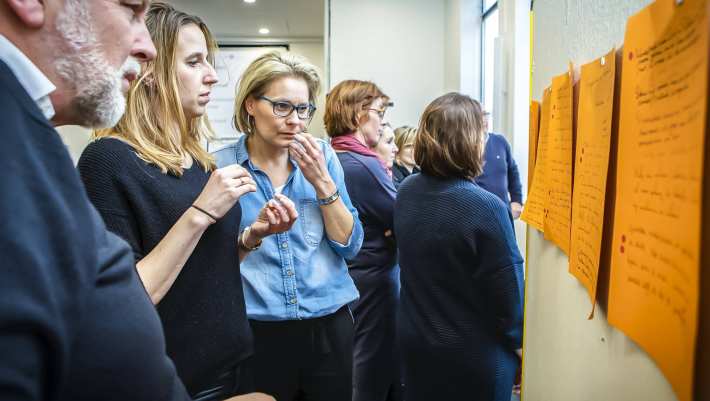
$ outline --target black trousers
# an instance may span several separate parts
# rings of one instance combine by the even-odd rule
[[[269,322],[250,320],[255,340],[255,353],[252,359],[255,387],[255,391],[266,393],[274,397],[279,401],[352,401],[353,321],[348,307],[344,306],[333,314],[316,319]]]
[[[399,300],[399,269],[397,265],[387,268],[374,267],[369,269],[350,269],[350,273],[360,293],[360,299],[350,304],[355,320],[354,343],[354,365],[353,378],[354,386],[353,401],[402,401],[403,392],[398,351],[396,340],[396,313]]]
[[[241,362],[235,367],[223,372],[213,383],[213,384],[202,390],[192,396],[193,401],[220,401],[237,395],[241,395],[254,392],[254,381],[251,366],[251,358]]]

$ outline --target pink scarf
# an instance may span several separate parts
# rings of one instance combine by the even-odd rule
[[[356,153],[365,156],[375,157],[379,163],[391,178],[392,176],[392,172],[373,150],[367,147],[355,138],[354,134],[346,134],[331,139],[331,146],[337,151],[346,151]]]

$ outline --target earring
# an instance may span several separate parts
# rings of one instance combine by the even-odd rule
[[[252,115],[248,115],[248,127],[247,127],[249,135],[250,134],[252,134],[255,128],[255,122],[252,122],[253,118],[253,116]]]

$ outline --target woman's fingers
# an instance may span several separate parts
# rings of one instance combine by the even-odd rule
[[[284,195],[280,193],[275,195],[275,199],[282,205],[285,207],[290,208],[295,208],[295,205],[291,199]]]
[[[317,141],[313,136],[309,135],[307,135],[306,138],[309,142],[310,143],[312,148],[318,153],[321,153],[320,147]]]
[[[265,210],[265,214],[270,225],[273,226],[279,225],[278,224],[279,222],[276,216],[271,210],[271,209],[267,207]]]
[[[280,203],[286,210],[291,220],[294,220],[298,218],[298,213],[295,204],[287,197],[282,194],[276,194],[276,198]]]
[[[311,158],[316,159],[319,153],[319,148],[317,143],[314,138],[310,137],[310,135],[306,136],[298,133],[295,137],[296,141],[304,148],[305,154]]]
[[[234,199],[238,199],[245,194],[251,192],[255,192],[256,190],[256,186],[257,185],[249,183],[251,184],[240,185],[230,189],[230,193],[233,194]]]
[[[301,161],[304,165],[312,164],[314,159],[310,156],[308,154],[304,147],[299,146],[297,143],[292,143],[290,146],[291,153],[296,155],[296,160],[297,162]]]
[[[233,181],[233,185],[237,186],[248,185],[252,185],[256,186],[256,183],[254,179],[250,176],[244,176],[242,177],[234,178]]]
[[[290,218],[285,208],[279,204],[280,203],[275,200],[270,200],[268,203],[268,207],[276,214],[277,214],[280,219],[280,221],[284,223],[288,223],[290,220]]]
[[[251,176],[247,170],[243,167],[237,164],[232,164],[227,166],[226,166],[219,169],[215,170],[215,174],[221,177],[226,179],[230,179],[248,176]]]

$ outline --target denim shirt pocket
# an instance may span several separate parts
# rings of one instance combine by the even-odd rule
[[[301,222],[305,240],[307,244],[315,247],[319,246],[324,234],[324,224],[320,208],[317,201],[313,199],[301,199],[298,201],[299,211],[299,219]]]

